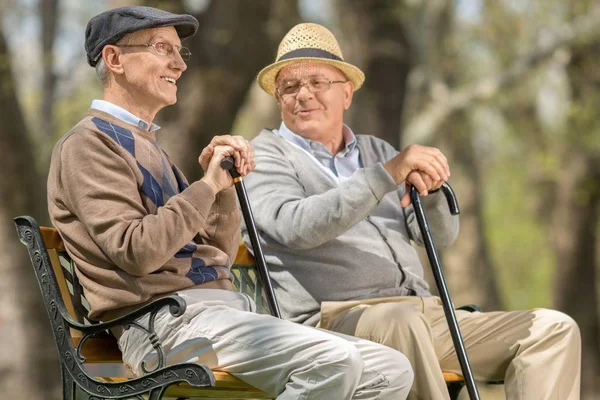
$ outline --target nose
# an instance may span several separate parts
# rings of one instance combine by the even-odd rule
[[[310,99],[313,97],[313,93],[309,90],[308,84],[301,84],[301,85],[297,94],[296,97],[299,101],[305,101]]]
[[[173,64],[173,68],[179,70],[183,72],[187,69],[187,65],[180,54],[177,51],[173,51],[173,60],[174,60]]]

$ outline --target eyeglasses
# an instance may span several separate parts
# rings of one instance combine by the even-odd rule
[[[157,54],[165,56],[171,56],[176,49],[183,60],[189,60],[191,53],[189,49],[185,47],[174,46],[168,43],[162,42],[158,42],[151,44],[126,45],[117,45],[117,47],[152,47]]]
[[[349,81],[343,80],[334,81],[323,78],[312,78],[307,81],[303,82],[300,80],[295,80],[285,81],[276,89],[280,96],[284,97],[288,97],[295,96],[300,90],[304,85],[312,93],[326,92],[331,88],[331,84],[338,83],[345,83]]]

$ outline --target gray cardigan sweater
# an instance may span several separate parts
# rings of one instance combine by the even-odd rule
[[[320,303],[324,301],[337,301],[373,297],[413,295],[430,296],[428,286],[423,277],[423,268],[411,240],[423,246],[413,207],[401,208],[399,201],[404,192],[404,185],[397,185],[381,164],[396,155],[397,151],[386,142],[372,136],[357,135],[357,143],[363,168],[357,169],[350,179],[337,182],[320,168],[307,152],[270,131],[264,130],[252,141],[256,154],[256,170],[244,178],[260,238],[283,317],[292,321],[316,326],[320,318]],[[443,194],[437,193],[424,198],[423,202],[436,245],[442,247],[452,244],[458,233],[458,217],[451,216]],[[242,226],[244,241],[251,248],[247,230]]]

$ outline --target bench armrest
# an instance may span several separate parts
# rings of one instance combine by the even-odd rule
[[[133,327],[145,332],[149,341],[156,352],[158,360],[157,366],[152,369],[148,369],[144,360],[141,366],[142,371],[146,374],[162,369],[166,366],[166,356],[161,341],[156,334],[154,327],[154,323],[157,313],[164,307],[169,306],[170,313],[175,317],[179,317],[184,314],[186,307],[185,301],[179,295],[171,295],[160,298],[142,306],[138,309],[112,320],[92,325],[85,325],[75,321],[66,312],[62,314],[66,324],[70,327],[83,333],[81,340],[77,346],[77,353],[83,363],[86,359],[82,355],[82,350],[87,340],[98,335],[103,334],[106,330],[117,327],[121,327],[126,330]],[[141,324],[138,319],[149,314],[149,318],[147,326]]]
[[[466,304],[468,305],[463,305],[457,308],[459,310],[463,310],[471,312],[482,312],[482,308],[475,304]]]
[[[138,319],[148,314],[152,316],[156,314],[163,307],[168,306],[171,314],[175,317],[182,316],[186,309],[186,303],[179,295],[170,295],[155,300],[142,306],[141,307],[122,316],[111,320],[96,324],[90,325],[84,325],[74,320],[68,313],[64,313],[63,317],[70,327],[89,335],[105,331],[108,329],[121,326],[126,330]]]

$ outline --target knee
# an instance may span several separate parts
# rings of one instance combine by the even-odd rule
[[[373,343],[371,351],[372,357],[370,363],[367,363],[367,370],[372,369],[378,374],[381,381],[381,386],[378,399],[384,400],[391,399],[406,398],[412,386],[414,379],[414,373],[411,364],[405,355],[400,352],[385,346]]]
[[[559,336],[567,339],[575,343],[580,343],[581,340],[580,335],[580,331],[578,325],[572,317],[562,312],[549,309],[536,309],[534,312],[536,316],[536,324],[542,333],[544,331],[544,336]]]
[[[349,342],[336,340],[335,343],[330,344],[321,363],[323,367],[332,371],[340,372],[343,380],[350,382],[357,382],[359,381],[365,366],[364,361],[358,349]]]
[[[371,327],[374,336],[372,340],[387,344],[386,336],[400,335],[406,339],[410,339],[412,337],[421,338],[425,336],[431,336],[430,328],[425,318],[424,314],[411,305],[399,303],[383,303],[369,308],[365,313],[360,325]]]
[[[391,360],[392,364],[387,367],[384,372],[394,392],[406,394],[407,395],[411,388],[414,380],[414,371],[409,361],[405,355],[395,350],[394,354],[390,354],[388,358]]]

